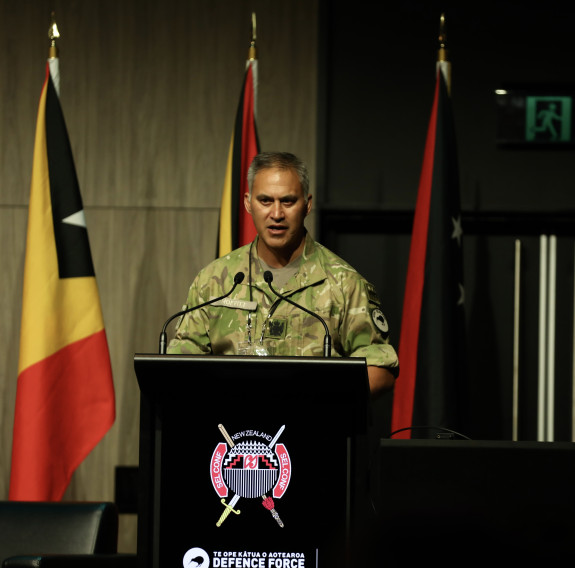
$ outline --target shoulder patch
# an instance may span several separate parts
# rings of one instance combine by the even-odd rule
[[[377,328],[384,336],[388,334],[389,330],[388,323],[383,313],[379,308],[376,308],[371,311],[371,316],[374,324]]]
[[[381,305],[381,302],[375,288],[371,283],[367,283],[366,286],[366,290],[369,302],[379,306]]]

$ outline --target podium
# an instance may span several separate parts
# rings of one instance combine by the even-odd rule
[[[364,439],[369,419],[369,386],[365,358],[220,356],[135,354],[134,365],[140,391],[140,439],[138,549],[139,568],[163,568],[170,566],[237,568],[333,568],[357,566],[358,538],[367,504],[367,484],[359,472],[367,472]]]

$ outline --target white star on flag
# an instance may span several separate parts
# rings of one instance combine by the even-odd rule
[[[463,305],[465,300],[465,295],[464,288],[462,284],[463,283],[458,283],[459,291],[460,293],[459,298],[457,302],[457,305]]]
[[[457,239],[458,246],[461,246],[461,238],[463,233],[461,223],[461,216],[458,216],[456,220],[452,216],[453,230],[451,237]]]
[[[81,210],[73,214],[63,219],[62,218],[62,223],[74,225],[86,228],[86,224],[84,212],[85,211]]]

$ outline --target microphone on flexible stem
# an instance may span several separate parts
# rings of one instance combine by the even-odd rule
[[[264,280],[269,286],[272,292],[281,299],[286,301],[298,308],[315,317],[323,324],[325,330],[324,345],[324,357],[331,357],[331,338],[328,327],[325,321],[322,317],[291,300],[291,299],[278,293],[272,286],[273,276],[272,272],[268,270],[264,272]]]
[[[226,294],[203,303],[199,305],[184,309],[174,314],[165,322],[160,335],[159,346],[159,354],[166,354],[167,340],[166,328],[171,321],[187,313],[216,302],[225,298],[232,294],[236,287],[243,281],[245,276],[243,272],[238,272],[234,277],[234,283],[232,288]]]

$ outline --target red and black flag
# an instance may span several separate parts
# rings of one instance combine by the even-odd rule
[[[58,59],[54,56],[48,61],[38,112],[29,207],[24,277],[19,359],[9,496],[9,500],[56,501],[62,498],[75,470],[109,430],[115,419],[115,398],[110,359],[82,202],[70,145],[58,94]]]
[[[257,63],[255,43],[255,15],[252,15],[252,39],[239,103],[230,145],[220,211],[217,256],[223,256],[238,247],[251,242],[256,237],[256,231],[251,217],[244,207],[244,194],[248,191],[247,174],[251,162],[260,149],[256,123],[257,93]]]
[[[442,429],[456,430],[461,427],[462,392],[465,382],[465,336],[462,235],[458,170],[454,125],[447,83],[447,66],[439,64],[437,68],[435,92],[415,210],[401,324],[399,351],[401,374],[395,386],[392,416],[392,432],[398,438],[427,437]]]

